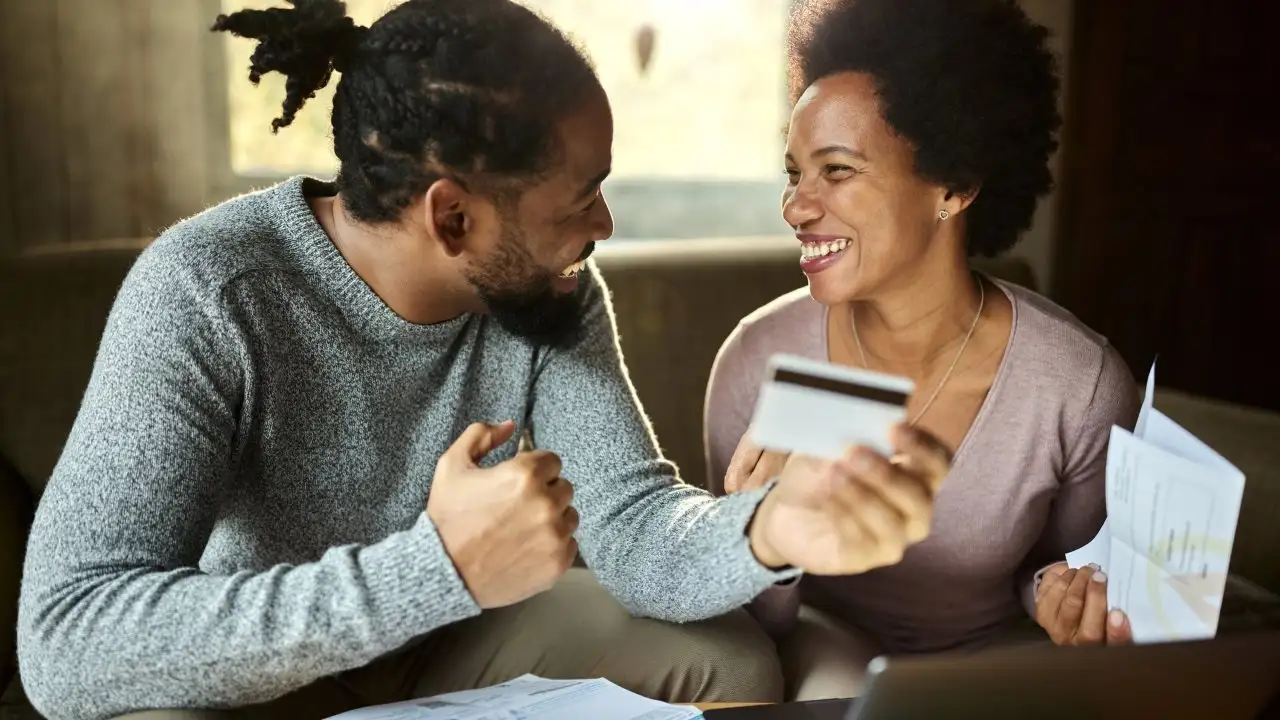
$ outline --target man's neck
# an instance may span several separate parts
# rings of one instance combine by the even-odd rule
[[[856,338],[871,365],[878,369],[920,377],[930,375],[938,365],[951,362],[948,352],[954,350],[967,336],[979,307],[979,282],[969,270],[966,259],[962,256],[923,264],[913,276],[865,301],[855,303],[849,310],[849,316],[856,325]]]
[[[311,207],[322,227],[340,253],[355,272],[392,311],[408,322],[421,325],[438,324],[476,310],[473,297],[462,288],[455,287],[456,281],[440,272],[441,261],[428,246],[399,224],[371,225],[354,221],[345,211],[341,194],[331,197],[311,198]]]

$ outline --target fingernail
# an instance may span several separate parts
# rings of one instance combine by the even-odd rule
[[[1100,571],[1101,567],[1096,563],[1090,563],[1086,566],[1088,567],[1095,571]]]
[[[874,466],[874,461],[869,450],[862,448],[858,448],[853,455],[853,463],[856,470],[865,473],[870,472]]]
[[[1109,612],[1108,621],[1111,627],[1118,629],[1122,627],[1124,622],[1124,617],[1122,612],[1118,609],[1114,609]]]
[[[1095,571],[1091,578],[1094,582],[1105,583],[1107,579],[1107,577],[1105,573],[1099,569]]]

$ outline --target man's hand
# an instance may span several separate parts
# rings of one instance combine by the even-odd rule
[[[1036,619],[1057,645],[1120,645],[1132,643],[1131,629],[1127,618],[1121,610],[1107,611],[1106,575],[1093,565],[1074,570],[1069,568],[1066,563],[1058,563],[1045,570],[1036,593]]]
[[[798,457],[788,462],[775,489],[762,501],[750,530],[750,545],[761,563],[770,567],[795,566],[812,575],[852,575],[899,562],[907,548],[927,537],[931,521],[934,495],[950,468],[951,454],[939,440],[920,430],[901,425],[894,429],[893,441],[898,453],[892,461],[866,448],[854,448],[838,461],[830,462]]]
[[[510,421],[497,425],[472,424],[438,461],[426,510],[437,529],[444,546],[477,604],[484,610],[510,605],[549,589],[572,564],[578,548],[573,536],[580,518],[571,505],[573,487],[559,476],[562,464],[556,455],[542,451],[526,452],[491,468],[481,469],[477,463],[492,450],[509,440],[516,426]]]
[[[734,453],[729,464],[724,480],[724,489],[727,494],[749,491],[761,487],[771,479],[780,475],[790,456],[789,454],[771,451],[765,451],[751,443],[748,436],[744,435]]]

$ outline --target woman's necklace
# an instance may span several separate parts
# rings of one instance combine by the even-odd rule
[[[935,401],[957,366],[958,362],[968,345],[979,322],[985,302],[985,285],[979,277],[980,300],[978,309],[962,344],[946,373],[935,388],[932,394],[924,405],[910,422],[910,426],[914,427]],[[857,329],[853,313],[851,311],[850,316],[851,326],[856,344],[864,367],[870,368]]]

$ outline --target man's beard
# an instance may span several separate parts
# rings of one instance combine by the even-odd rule
[[[467,279],[476,290],[496,322],[507,331],[541,345],[563,348],[572,347],[580,341],[584,330],[584,296],[585,282],[580,281],[575,292],[559,294],[554,291],[552,283],[557,274],[540,268],[524,247],[519,233],[512,224],[503,223],[503,231],[494,255],[483,267],[474,266],[468,270]],[[586,247],[582,259],[591,254],[593,244]]]

